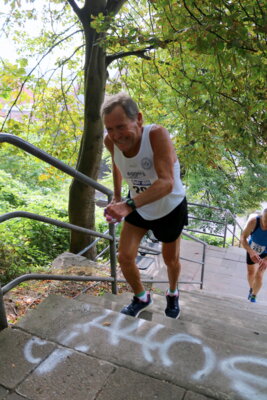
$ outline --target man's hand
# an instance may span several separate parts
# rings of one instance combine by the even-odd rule
[[[104,212],[107,222],[115,222],[110,220],[108,220],[107,216],[110,218],[119,222],[126,216],[132,212],[132,209],[124,202],[119,202],[115,203],[111,202],[105,209]]]
[[[263,271],[267,269],[267,257],[263,258],[265,259],[260,259],[259,264],[259,270]]]
[[[255,263],[260,263],[260,262],[262,259],[260,257],[255,251],[251,250],[249,253],[251,260]]]

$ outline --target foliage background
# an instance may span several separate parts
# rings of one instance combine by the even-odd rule
[[[158,123],[167,127],[176,146],[189,201],[209,204],[229,209],[236,214],[253,212],[266,198],[266,139],[267,123],[265,111],[266,103],[266,41],[267,27],[266,4],[260,0],[248,0],[233,2],[224,0],[202,1],[143,0],[126,2],[119,15],[101,13],[92,16],[92,28],[104,37],[95,44],[106,50],[109,77],[105,89],[110,94],[125,89],[137,100],[147,123]],[[84,115],[84,34],[81,24],[72,11],[71,2],[51,1],[37,6],[37,2],[20,2],[5,0],[6,10],[1,15],[3,23],[1,33],[18,44],[18,59],[13,63],[4,58],[0,59],[0,103],[3,107],[1,115],[1,131],[20,136],[75,168],[82,138]],[[67,208],[70,181],[56,171],[13,147],[0,144],[1,214],[15,209],[25,210],[68,221]],[[20,271],[44,266],[56,255],[68,248],[70,234],[61,229],[31,221],[8,221],[0,225],[1,270],[5,270],[9,277]],[[96,229],[103,230],[102,210],[96,209]],[[39,30],[29,32],[25,28],[32,20],[37,22]],[[110,173],[102,181],[111,187]],[[89,4],[98,3],[92,0],[84,3]]]

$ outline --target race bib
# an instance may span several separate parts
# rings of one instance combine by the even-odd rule
[[[149,180],[132,180],[132,190],[137,194],[138,194],[145,191],[147,188],[151,186],[151,181]]]
[[[256,243],[252,241],[250,245],[250,246],[256,253],[260,255],[261,254],[265,251],[266,247],[267,246],[263,246]]]

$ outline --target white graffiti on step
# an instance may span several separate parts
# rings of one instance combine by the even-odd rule
[[[100,329],[107,332],[109,336],[111,345],[119,345],[120,340],[123,339],[140,345],[144,356],[145,360],[151,363],[155,360],[152,355],[152,351],[158,351],[162,364],[167,367],[171,366],[173,363],[169,356],[170,349],[174,344],[186,342],[199,345],[203,351],[205,358],[203,369],[199,370],[193,375],[193,379],[199,379],[207,375],[213,370],[215,363],[215,357],[213,351],[208,347],[203,345],[202,341],[199,339],[186,334],[177,334],[169,337],[162,342],[156,340],[155,337],[158,332],[165,328],[164,325],[158,324],[150,329],[145,336],[134,335],[145,323],[145,321],[141,319],[137,319],[125,326],[125,316],[122,314],[118,314],[111,324],[105,325],[104,320],[106,320],[113,311],[105,310],[105,313],[89,322],[75,325],[70,332],[62,332],[57,339],[64,345],[69,345],[73,339],[82,334],[89,334],[89,332],[92,327]],[[76,351],[81,348],[81,344],[75,347]]]
[[[238,391],[245,398],[249,400],[253,398],[259,400],[267,400],[267,379],[261,376],[256,375],[243,370],[237,367],[237,364],[253,364],[254,368],[258,366],[265,367],[267,370],[267,359],[265,358],[246,356],[237,356],[221,361],[220,365],[221,369],[225,375],[232,379],[232,385],[236,391]]]
[[[55,370],[56,366],[66,359],[73,351],[69,349],[63,348],[56,349],[52,351],[48,358],[42,362],[42,357],[34,357],[33,352],[34,352],[33,347],[36,346],[44,346],[48,344],[48,342],[37,337],[32,337],[26,344],[24,348],[24,355],[26,360],[32,364],[36,364],[41,363],[38,367],[35,372],[39,375],[42,375],[49,372]]]
[[[33,364],[37,364],[37,363],[41,362],[42,358],[38,357],[34,357],[33,352],[33,346],[36,345],[43,346],[47,344],[47,341],[41,339],[36,337],[33,337],[27,342],[24,348],[24,353],[25,359],[29,362]]]
[[[180,361],[174,361],[170,356],[172,346],[184,343],[198,346],[204,354],[204,362],[202,368],[192,373],[191,379],[200,382],[204,385],[204,380],[212,373],[221,373],[229,379],[231,386],[243,399],[248,400],[255,398],[258,400],[267,400],[267,385],[266,372],[260,377],[256,372],[252,373],[242,370],[242,364],[246,364],[250,369],[254,371],[256,366],[259,370],[267,369],[267,359],[249,355],[237,356],[227,358],[220,361],[211,347],[205,345],[202,340],[189,334],[181,333],[170,335],[162,341],[156,337],[164,336],[164,332],[165,326],[160,324],[152,326],[148,325],[145,320],[139,319],[135,319],[131,321],[122,314],[116,314],[109,310],[105,310],[103,314],[90,321],[84,323],[76,324],[60,332],[57,338],[57,342],[67,347],[58,348],[52,352],[46,360],[42,363],[40,357],[34,357],[33,352],[33,346],[42,346],[49,343],[38,338],[33,338],[25,345],[24,352],[26,360],[33,364],[41,363],[36,370],[36,374],[41,375],[53,371],[54,368],[66,359],[74,351],[69,349],[71,347],[78,351],[86,353],[91,347],[87,344],[82,343],[84,337],[89,338],[89,333],[92,328],[98,329],[107,333],[110,345],[113,346],[118,346],[121,340],[126,340],[132,343],[139,345],[145,360],[150,363],[155,362],[155,354],[158,354],[160,363],[167,368]]]

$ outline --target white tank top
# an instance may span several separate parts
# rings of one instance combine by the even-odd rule
[[[125,157],[115,144],[114,147],[114,161],[121,173],[123,178],[126,180],[129,186],[131,198],[144,191],[154,183],[158,178],[154,165],[153,156],[153,152],[150,141],[149,133],[153,125],[148,125],[144,127],[139,151],[137,155],[133,157]],[[180,178],[180,166],[178,160],[174,164],[174,184],[172,192],[158,200],[138,208],[136,211],[146,220],[152,220],[160,218],[168,214],[181,203],[185,196],[185,190]]]

